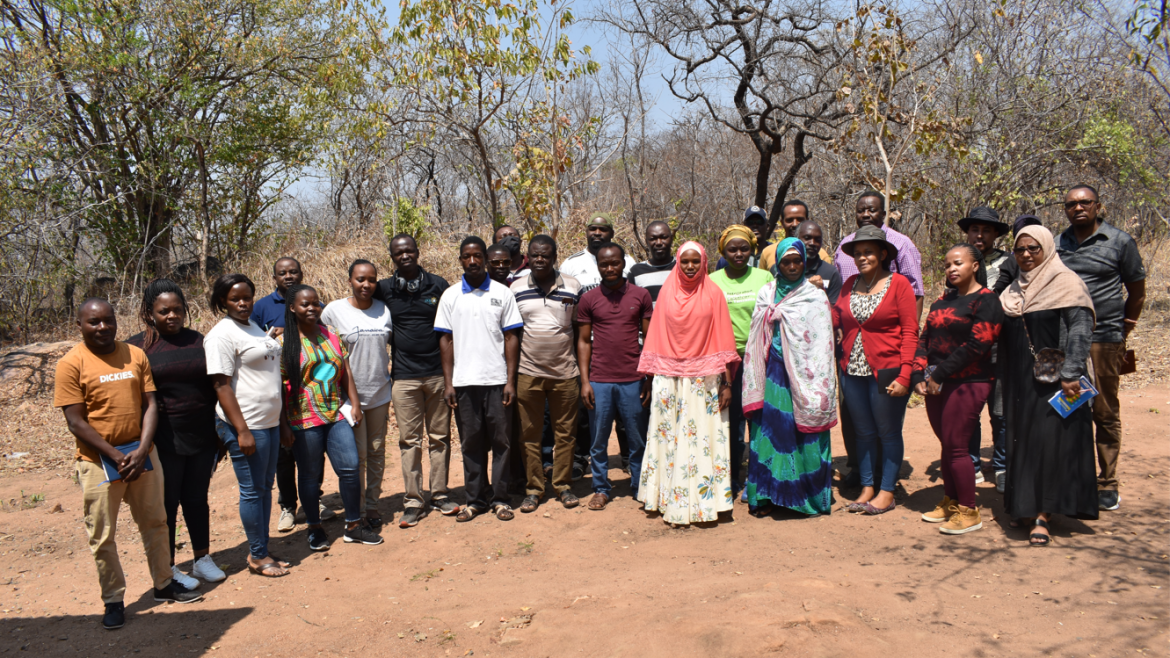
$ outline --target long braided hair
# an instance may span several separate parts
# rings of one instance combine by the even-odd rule
[[[948,252],[955,249],[962,249],[966,250],[978,266],[975,276],[975,280],[984,287],[988,286],[986,265],[984,255],[979,249],[968,243],[957,243],[948,249]],[[953,287],[948,282],[946,287]]]
[[[301,374],[301,360],[302,352],[301,335],[295,314],[293,310],[293,305],[298,294],[306,290],[316,292],[312,286],[297,284],[289,287],[286,293],[285,326],[283,337],[282,364],[290,385],[288,403],[291,407],[290,414],[300,414],[303,385]]]
[[[143,348],[147,349],[158,339],[159,335],[153,321],[153,305],[162,294],[172,293],[177,296],[184,310],[184,314],[189,316],[189,309],[180,285],[169,279],[161,278],[155,280],[148,284],[143,293],[142,302],[139,312],[139,318],[145,326],[143,344]]]

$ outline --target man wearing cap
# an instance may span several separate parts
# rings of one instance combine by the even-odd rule
[[[508,249],[511,261],[509,272],[506,278],[505,285],[510,285],[515,281],[529,274],[528,257],[522,253],[522,240],[519,232],[514,227],[505,224],[497,228],[493,236],[493,244],[499,244]]]
[[[760,259],[764,249],[774,244],[766,240],[767,224],[767,214],[763,208],[753,205],[745,211],[742,225],[747,226],[755,236],[756,242],[755,247],[747,262],[747,267],[760,267]],[[717,262],[715,270],[721,270],[727,266],[727,261],[721,256]]]
[[[573,277],[581,284],[580,295],[600,285],[602,279],[597,264],[597,252],[601,245],[612,242],[614,235],[614,224],[612,216],[608,213],[594,213],[586,227],[587,248],[575,253],[563,262],[560,269],[561,273]],[[635,265],[635,261],[627,255],[625,259],[625,267],[623,276],[628,276],[631,268]]]
[[[997,239],[1009,232],[1008,224],[1000,221],[998,213],[990,207],[980,206],[970,211],[967,216],[959,220],[958,226],[966,235],[968,242],[982,253],[988,287],[992,286],[999,280],[1001,269],[1009,259],[1008,253],[995,247]],[[994,472],[997,491],[1003,493],[1006,480],[1006,429],[1003,419],[1002,391],[997,381],[987,402],[993,439],[992,467]],[[977,418],[969,444],[969,452],[974,465],[977,484],[984,481],[980,456],[981,434],[981,422]],[[994,343],[991,348],[991,359],[994,364],[997,354]]]
[[[1126,353],[1125,340],[1136,325],[1144,306],[1146,272],[1136,243],[1128,233],[1105,222],[1099,216],[1101,208],[1097,191],[1089,185],[1078,184],[1065,194],[1064,209],[1070,225],[1057,239],[1057,252],[1062,262],[1085,282],[1093,302],[1096,319],[1090,353],[1099,395],[1092,400],[1099,467],[1098,486],[1099,509],[1116,510],[1119,506],[1117,467],[1122,433],[1118,395],[1122,362]]]

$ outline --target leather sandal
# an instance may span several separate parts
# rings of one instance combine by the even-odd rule
[[[1050,544],[1051,540],[1051,534],[1031,533],[1029,536],[1029,542],[1030,546],[1042,547]],[[1041,519],[1037,518],[1034,522],[1034,526],[1038,527],[1042,527],[1049,531],[1049,527],[1048,523]]]
[[[515,515],[510,505],[504,504],[498,504],[493,507],[493,511],[498,519],[502,521],[508,521],[513,519]]]
[[[456,515],[456,522],[467,522],[472,520],[475,516],[479,515],[483,511],[471,506],[464,506]]]
[[[535,495],[528,495],[523,500],[519,508],[522,513],[530,513],[536,511],[540,502],[540,498]]]
[[[604,510],[610,500],[609,496],[603,493],[595,493],[590,499],[587,506],[589,510],[598,511]]]
[[[577,507],[580,503],[579,499],[570,491],[566,490],[559,494],[559,498],[564,508],[569,509]]]

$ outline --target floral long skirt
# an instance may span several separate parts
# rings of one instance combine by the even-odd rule
[[[719,410],[718,397],[720,376],[692,377],[691,378],[654,376],[649,427],[639,489],[639,499],[648,511],[660,511],[667,523],[686,524],[717,521],[719,512],[731,510],[733,506],[729,469],[730,455],[728,410]]]

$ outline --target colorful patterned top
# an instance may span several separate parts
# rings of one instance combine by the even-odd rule
[[[952,289],[947,291],[931,305],[925,326],[921,332],[913,366],[915,371],[923,371],[928,365],[937,366],[931,377],[939,382],[985,382],[995,379],[995,368],[991,356],[991,349],[998,338],[1004,317],[999,298],[991,289],[982,288],[978,292],[962,296]]]
[[[320,326],[318,334],[314,340],[301,335],[301,376],[303,384],[299,412],[294,412],[288,398],[291,389],[286,371],[282,360],[281,369],[287,413],[291,429],[298,430],[330,424],[342,419],[340,411],[345,393],[345,361],[348,354],[343,342],[339,340],[332,327]],[[283,334],[280,338],[282,346],[284,339]]]

